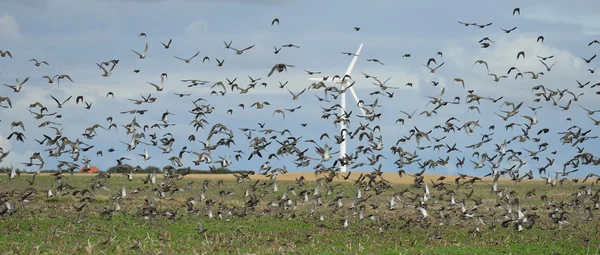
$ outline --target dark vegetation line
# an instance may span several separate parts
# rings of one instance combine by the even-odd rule
[[[195,169],[190,169],[190,174],[226,174],[241,173],[245,173],[250,170],[232,170],[225,168],[218,168],[214,171]],[[137,171],[133,173],[151,173],[153,172],[160,173],[163,171],[159,167],[153,166],[148,166]],[[113,166],[104,171],[101,170],[101,172],[114,173],[125,173],[117,169],[117,166]],[[43,173],[54,173],[58,171],[58,170],[45,169],[38,172]],[[6,173],[10,172],[10,168],[6,167],[0,167],[0,172],[6,172]],[[178,171],[187,171],[187,168],[177,168]],[[17,173],[26,172],[26,171],[16,168]],[[73,173],[79,173],[78,171]]]

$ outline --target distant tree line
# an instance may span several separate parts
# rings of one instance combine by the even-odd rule
[[[190,174],[228,174],[248,172],[250,170],[232,170],[225,168],[218,168],[214,171],[203,170],[195,169],[190,169]],[[150,173],[154,172],[154,171],[158,173],[162,172],[161,168],[154,166],[147,166],[147,167],[135,172],[136,173]],[[109,168],[106,172],[111,173],[123,173],[123,170],[117,170],[117,165]],[[27,170],[16,168],[15,169],[17,173],[24,172],[38,172],[33,170]],[[11,168],[7,167],[0,167],[0,173],[9,172]],[[46,169],[38,171],[41,173],[52,173],[58,170],[52,170]],[[186,171],[189,168],[178,168],[177,171],[180,172]],[[79,172],[79,169],[74,172],[77,173]]]
[[[217,168],[216,170],[212,171],[196,169],[190,169],[190,173],[193,174],[229,174],[247,172],[249,171],[239,170],[231,170],[227,168]],[[150,173],[155,172],[159,173],[162,172],[162,169],[156,166],[148,166],[144,168],[135,172],[136,173]],[[118,170],[118,166],[114,166],[107,169],[106,172],[111,173],[121,173],[126,172],[128,171]],[[178,173],[179,172],[183,172],[188,170],[187,166],[186,168],[177,168]]]

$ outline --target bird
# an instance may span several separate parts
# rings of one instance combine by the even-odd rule
[[[382,65],[384,65],[382,62],[377,59],[367,59],[367,61],[372,62],[378,63]]]
[[[489,68],[487,62],[483,60],[476,60],[473,65],[472,68],[477,64],[480,64],[485,65],[487,71],[489,72]]]
[[[96,63],[96,64],[103,72],[102,76],[105,77],[111,76],[110,75],[114,69],[116,65],[112,65],[110,69],[108,70],[107,71],[105,67],[100,64]]]
[[[300,46],[292,44],[284,44],[286,45],[282,45],[282,47],[293,48],[300,48]]]
[[[461,83],[463,88],[465,88],[465,82],[462,78],[456,77],[458,78],[454,78],[453,81],[454,82],[459,82]]]
[[[303,70],[306,72],[308,73],[306,74],[312,75],[317,74],[321,74],[321,72],[315,71],[309,71],[305,69]]]
[[[539,60],[545,67],[548,72],[552,70],[550,69],[558,62],[556,62],[549,66],[544,62],[541,60]]]
[[[589,62],[590,64],[592,60],[595,59],[596,55],[595,53],[593,56],[588,59],[581,57],[585,62],[589,64]]]
[[[544,36],[539,36],[536,41],[536,42],[540,42],[543,43],[544,41]]]
[[[13,58],[13,57],[10,51],[4,50],[6,51],[0,50],[0,57],[4,57],[2,58],[9,56],[7,57]]]
[[[180,57],[178,57],[174,55],[173,56],[177,59],[184,61],[186,63],[190,63],[192,59],[193,59],[199,55],[200,51],[198,51],[198,52],[194,54],[194,55],[189,58],[185,59]]]
[[[512,27],[514,28],[508,29],[501,28],[501,30],[502,30],[506,33],[508,34],[509,33],[515,30],[516,29],[518,28],[516,27]]]
[[[271,26],[273,26],[276,22],[278,26],[280,23],[279,18],[274,18],[271,23]]]
[[[172,41],[172,39],[169,39],[169,40],[166,44],[162,42],[161,43],[165,49],[169,49],[171,45]]]
[[[272,67],[270,72],[268,73],[267,77],[269,77],[276,71],[280,73],[287,70],[288,67],[293,67],[295,66],[291,65],[280,63],[281,64],[276,64]]]
[[[139,59],[145,59],[147,51],[148,51],[148,43],[146,43],[145,46],[143,53],[144,54],[141,54],[138,52],[134,50],[130,50],[133,52],[137,55],[138,55]]]
[[[34,59],[30,59],[30,61],[33,61],[35,66],[38,67],[42,65],[40,64],[50,65],[45,61],[38,61],[37,59],[33,58]]]
[[[243,54],[246,50],[252,49],[255,45],[250,45],[252,46],[249,46],[241,50],[236,49],[232,47],[229,48],[233,50],[236,51],[236,54],[239,55]]]
[[[544,61],[546,61],[548,59],[552,58],[555,56],[553,55],[545,57],[539,56],[535,56]]]
[[[436,70],[445,64],[445,62],[440,63],[438,66],[437,66],[434,68],[432,68],[425,64],[421,64],[430,70],[430,73],[435,73]]]
[[[66,102],[67,102],[73,97],[71,96],[70,96],[61,103],[60,101],[53,96],[51,94],[51,98],[58,104],[58,108],[62,108]]]
[[[10,98],[8,97],[6,97],[0,96],[0,103],[0,107],[7,108],[12,108],[12,102]],[[1,105],[4,101],[5,102],[9,105],[7,106]]]
[[[293,97],[292,100],[297,100],[301,94],[303,94],[306,90],[306,88],[304,89],[300,92],[298,94],[294,94],[293,92],[288,89],[288,91],[292,96]]]
[[[459,21],[458,22],[458,23],[463,25],[466,26],[474,26],[477,24],[475,23],[470,23]]]
[[[503,78],[508,78],[508,77],[504,75],[502,76],[498,76],[495,74],[489,73],[491,74],[487,74],[494,77],[494,81],[497,82],[501,81],[499,80]]]
[[[23,81],[19,81],[18,77],[16,80],[16,84],[12,85],[9,85],[5,84],[3,85],[12,89],[14,93],[16,93],[20,92],[24,84],[28,82],[30,77],[26,77]]]

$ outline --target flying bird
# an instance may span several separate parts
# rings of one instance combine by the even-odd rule
[[[172,41],[172,39],[169,39],[169,40],[166,44],[162,42],[161,43],[165,49],[169,49],[171,45]]]
[[[591,58],[587,59],[583,58],[584,57],[581,57],[585,62],[589,64],[589,62],[590,64],[592,60],[596,58],[596,54],[594,54]]]
[[[236,51],[236,54],[239,55],[243,54],[246,50],[252,49],[255,45],[250,45],[252,46],[249,46],[241,50],[236,49],[232,47],[229,48],[233,50]]]
[[[200,51],[199,51],[196,53],[191,57],[187,59],[186,59],[173,55],[175,58],[183,61],[186,63],[190,63],[192,59],[193,59],[199,55]]]
[[[272,67],[270,72],[268,73],[267,77],[269,77],[276,71],[280,73],[284,71],[287,71],[287,67],[295,67],[292,65],[285,64],[279,63],[281,64],[277,64]]]
[[[543,43],[544,41],[544,36],[539,36],[536,41],[536,42],[540,42]]]
[[[521,13],[520,12],[520,8],[517,7],[516,9],[515,7],[512,13],[513,16],[516,14],[520,15]]]
[[[35,62],[34,64],[37,68],[38,67],[42,64],[49,65],[46,61],[38,61],[38,60],[34,58],[34,59],[29,60]]]
[[[138,54],[139,59],[145,59],[147,51],[148,51],[148,43],[146,43],[145,46],[143,53],[144,54],[141,54],[138,52],[134,50],[131,51],[134,52],[137,56]]]

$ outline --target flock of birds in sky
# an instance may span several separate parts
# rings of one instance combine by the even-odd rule
[[[278,81],[278,87],[289,91],[292,102],[312,90],[319,102],[333,104],[322,108],[322,119],[331,120],[336,126],[343,122],[348,127],[337,134],[323,133],[318,141],[292,135],[289,129],[277,130],[269,128],[267,123],[258,123],[260,128],[248,127],[228,127],[219,123],[210,124],[209,114],[233,113],[234,109],[215,109],[207,96],[193,98],[189,111],[194,132],[187,137],[189,144],[177,151],[172,150],[176,140],[184,139],[181,134],[171,134],[167,128],[176,124],[169,122],[169,116],[175,114],[168,110],[160,114],[158,123],[140,123],[135,115],[150,114],[144,109],[124,110],[118,113],[134,115],[128,123],[115,123],[112,116],[106,116],[106,124],[96,123],[85,129],[82,134],[64,134],[61,110],[67,104],[81,104],[90,110],[93,105],[82,96],[59,98],[49,95],[56,105],[44,105],[39,102],[31,102],[28,110],[32,117],[40,122],[37,128],[42,136],[30,138],[38,133],[28,127],[30,135],[26,135],[24,122],[16,120],[3,125],[10,125],[11,133],[6,136],[9,141],[23,142],[31,138],[48,149],[32,154],[25,166],[46,169],[45,157],[58,158],[57,171],[90,170],[93,156],[102,157],[115,154],[116,148],[94,151],[93,139],[105,136],[106,132],[124,132],[132,138],[124,143],[127,151],[135,151],[145,161],[153,157],[147,148],[155,147],[170,156],[164,170],[204,164],[212,171],[221,168],[230,168],[234,162],[259,157],[269,159],[261,166],[260,171],[275,172],[287,172],[286,167],[271,167],[268,162],[283,156],[295,158],[296,167],[307,167],[313,165],[317,174],[336,170],[340,166],[348,166],[354,169],[363,169],[367,166],[375,166],[384,155],[377,153],[385,149],[381,128],[376,122],[383,116],[378,111],[379,101],[394,97],[393,86],[386,85],[390,78],[377,77],[360,71],[364,77],[372,80],[378,89],[369,94],[379,96],[372,102],[359,101],[357,106],[361,108],[362,115],[342,110],[336,99],[356,83],[351,75],[331,74],[296,93],[285,87],[289,82]],[[479,120],[460,120],[453,117],[429,129],[415,127],[387,148],[397,157],[395,162],[401,176],[407,166],[417,164],[422,171],[449,164],[456,157],[455,165],[458,169],[464,164],[475,169],[490,168],[492,177],[508,176],[514,180],[534,177],[533,171],[519,172],[529,159],[539,162],[541,154],[550,150],[548,142],[544,141],[544,134],[551,132],[549,128],[538,128],[538,110],[546,105],[566,110],[582,110],[588,113],[589,123],[598,127],[600,120],[593,117],[599,110],[589,109],[581,105],[574,107],[585,92],[577,92],[573,88],[557,89],[538,85],[533,87],[535,107],[524,104],[531,112],[523,114],[524,102],[511,102],[476,94],[474,90],[467,90],[464,97],[445,98],[447,87],[441,88],[439,94],[429,96],[423,112],[400,110],[402,116],[395,121],[403,126],[417,116],[425,115],[429,117],[454,106],[467,105],[469,111],[476,111],[481,115],[482,101],[489,101],[502,105],[492,112],[505,122],[504,129],[516,130],[516,135],[509,138],[496,138],[493,132],[497,126],[481,127]],[[578,147],[578,153],[561,166],[556,166],[552,155],[556,155],[556,149],[546,157],[547,164],[538,168],[538,174],[550,183],[568,181],[567,176],[583,165],[599,165],[600,159],[582,148],[584,141],[598,138],[592,134],[592,129],[575,125],[560,133],[560,143]],[[211,86],[210,96],[225,96],[229,93],[245,94],[259,87],[274,87],[259,77],[248,76],[249,84],[235,78],[213,83],[197,79],[181,79],[188,87]],[[549,74],[558,61],[552,56],[538,56],[542,71],[520,70],[513,65],[505,74],[491,73],[487,62],[481,59],[474,62],[473,67],[481,64],[496,83],[503,79],[528,79],[537,80]],[[6,85],[0,103],[1,111],[11,111],[12,101],[28,88],[31,77],[24,77]],[[159,82],[147,82],[156,93],[128,99],[136,106],[155,103],[164,92],[168,73],[161,73]],[[448,144],[443,140],[461,131],[471,135],[485,129],[491,132],[482,134],[480,140],[471,144]],[[233,155],[213,155],[214,151],[221,147],[235,147],[239,130],[249,142],[249,150],[236,149]],[[356,139],[363,143],[352,153],[337,156],[331,145]],[[119,63],[119,58],[96,63],[100,75],[109,78]],[[444,66],[443,53],[438,51],[436,55],[421,64],[433,73]],[[61,82],[76,83],[67,73],[40,77],[52,86],[60,87]],[[284,63],[275,63],[265,76],[283,79],[285,71],[296,66]],[[118,171],[135,172],[142,167],[126,164],[130,158],[115,155]],[[416,151],[430,149],[446,153],[447,157],[436,159],[421,159]],[[223,41],[225,47],[240,56],[256,46],[234,45],[232,41]],[[290,118],[301,106],[273,110],[273,117]],[[144,60],[149,52],[149,43],[145,42],[142,48],[130,50],[140,60]],[[3,61],[13,61],[21,57],[4,48],[0,53]],[[203,56],[202,63],[216,62],[219,67],[225,66],[225,59]],[[177,59],[189,64],[199,56],[199,51],[188,57],[172,55]],[[248,105],[257,109],[270,109],[270,102],[258,101]],[[475,149],[493,141],[497,144],[494,151],[479,151]],[[481,24],[458,21],[460,25],[483,28],[490,27],[492,23]],[[479,42],[482,48],[493,47],[494,41],[485,36]],[[50,63],[44,60],[32,58],[30,62],[38,69]],[[536,54],[532,52],[518,51],[515,56],[517,61]],[[294,44],[285,44],[275,48],[274,54],[278,54],[283,48],[301,48]],[[452,82],[465,89],[468,82],[457,76]],[[520,150],[518,143],[535,142],[534,148]],[[0,164],[11,152],[0,148]],[[171,49],[173,41],[160,42],[165,51]],[[180,98],[196,96],[191,93],[173,93]],[[595,54],[588,58],[582,57],[582,61],[589,64],[596,58]],[[402,146],[410,140],[416,141],[416,146],[409,148]],[[591,82],[578,82],[578,89],[584,89]],[[107,88],[106,98],[113,99],[117,96]],[[303,69],[310,77],[322,72]],[[365,61],[385,65],[376,58],[369,58]],[[357,117],[360,124],[353,129],[350,124]],[[280,19],[274,18],[270,26],[279,26]],[[509,29],[501,28],[507,35],[518,28],[514,27]],[[470,159],[466,160],[467,150],[475,150]],[[206,139],[198,139],[203,130],[207,130]],[[510,167],[501,170],[502,162],[507,162]],[[515,8],[512,15],[520,15],[520,8]],[[161,137],[152,130],[166,131]],[[545,37],[539,36],[536,42],[543,43]],[[247,106],[242,102],[236,107],[243,109]],[[139,38],[147,38],[146,33],[140,33]],[[596,39],[587,46],[600,43]],[[355,53],[341,52],[351,57]],[[357,33],[361,27],[352,27]],[[402,57],[412,57],[408,52]],[[433,81],[434,87],[440,83]],[[559,171],[546,171],[563,168]],[[595,83],[590,88],[600,85]]]
[[[393,86],[386,85],[390,78],[385,79],[361,72],[364,76],[380,89],[369,94],[383,97],[370,102],[360,101],[357,105],[365,115],[352,115],[352,111],[342,111],[339,103],[323,108],[322,119],[331,119],[334,124],[344,123],[349,127],[352,119],[360,118],[360,125],[353,129],[343,129],[340,134],[323,133],[317,141],[293,136],[289,130],[276,130],[268,128],[266,123],[259,123],[260,129],[248,127],[231,128],[219,123],[210,124],[207,117],[214,112],[233,113],[233,108],[225,110],[215,108],[206,97],[195,98],[189,111],[195,132],[186,138],[191,144],[178,151],[172,151],[177,137],[167,131],[162,137],[150,132],[156,128],[165,131],[175,123],[169,122],[170,111],[163,112],[158,123],[149,124],[139,123],[135,115],[128,123],[119,125],[108,115],[105,124],[94,124],[85,129],[83,134],[63,134],[61,107],[72,103],[73,95],[60,99],[48,94],[57,105],[44,105],[39,102],[31,102],[28,109],[32,117],[40,121],[38,130],[54,130],[54,134],[43,131],[42,137],[33,139],[41,145],[47,146],[46,153],[35,152],[24,165],[28,167],[39,166],[40,170],[46,167],[44,157],[59,158],[58,171],[72,171],[82,168],[90,170],[93,138],[104,135],[96,131],[116,132],[121,128],[132,138],[125,143],[127,151],[140,151],[139,156],[146,160],[152,157],[147,148],[156,146],[165,154],[173,154],[168,158],[169,164],[163,170],[205,163],[212,170],[229,167],[236,161],[266,156],[269,160],[283,156],[295,156],[296,167],[306,167],[315,162],[314,169],[316,173],[332,171],[343,165],[353,169],[376,165],[383,156],[376,153],[385,149],[377,120],[383,116],[377,111],[378,101],[394,97]],[[505,122],[504,129],[518,128],[517,135],[509,139],[493,137],[495,124],[486,128],[492,133],[484,134],[479,142],[464,146],[444,143],[445,138],[463,129],[469,135],[483,128],[477,120],[461,121],[453,117],[429,130],[416,126],[389,148],[399,158],[395,161],[401,175],[404,167],[417,163],[422,170],[450,164],[450,157],[427,160],[420,158],[415,149],[400,146],[410,140],[416,140],[416,150],[431,149],[464,155],[463,148],[476,149],[487,143],[496,141],[496,150],[485,152],[475,151],[467,162],[464,157],[457,157],[455,162],[457,169],[465,163],[476,169],[491,167],[493,177],[507,175],[516,180],[523,177],[518,171],[531,159],[539,162],[542,153],[550,149],[543,135],[550,132],[550,128],[537,128],[538,120],[537,110],[547,103],[564,111],[576,108],[586,111],[594,127],[600,125],[600,120],[593,117],[599,111],[581,106],[573,107],[586,92],[576,92],[572,88],[556,89],[538,85],[531,88],[535,93],[533,102],[540,106],[526,106],[532,113],[522,114],[524,102],[501,101],[503,97],[494,99],[468,90],[463,101],[459,96],[452,99],[445,98],[446,86],[436,95],[428,96],[427,109],[421,111],[399,111],[404,115],[395,122],[403,125],[418,115],[433,116],[451,106],[467,104],[468,110],[480,113],[482,100],[502,104],[501,108],[492,112]],[[356,83],[350,75],[337,74],[323,77],[322,81],[316,82],[298,92],[285,88],[288,82],[279,81],[279,88],[288,90],[293,101],[313,90],[318,101],[332,103]],[[248,76],[250,83],[246,85],[236,78],[216,82],[194,79],[181,79],[188,87],[211,86],[211,96],[224,96],[229,93],[245,94],[258,87],[272,86],[260,78]],[[563,164],[562,171],[549,172],[555,163],[552,156],[547,157],[548,164],[538,169],[539,175],[548,178],[548,182],[565,181],[567,176],[581,165],[600,165],[600,159],[578,147],[578,154]],[[549,73],[558,62],[552,56],[538,56],[543,71],[520,70],[513,66],[504,74],[491,73],[487,62],[481,59],[474,62],[473,66],[482,65],[495,82],[511,78],[536,80]],[[0,103],[3,111],[11,111],[13,99],[26,89],[31,77],[24,77],[6,85]],[[576,125],[561,133],[560,142],[580,147],[586,140],[598,138],[591,134],[592,130]],[[235,150],[235,156],[219,156],[217,161],[212,152],[223,146],[235,146],[236,130],[242,131],[250,143],[251,150]],[[155,103],[164,90],[168,74],[161,73],[159,82],[147,82],[157,92],[137,99],[127,98],[136,106]],[[367,142],[359,146],[354,153],[335,156],[330,144],[339,144],[347,139],[356,139]],[[16,120],[9,123],[12,131],[6,139],[23,143],[27,138],[23,121]],[[110,77],[121,60],[114,59],[96,63],[102,77]],[[67,73],[41,76],[48,83],[59,88],[61,82],[75,82]],[[439,52],[422,64],[433,74],[446,63],[440,61],[444,54]],[[278,75],[296,66],[284,63],[275,63],[265,77]],[[224,47],[240,55],[253,49],[256,45],[242,46],[233,45],[232,41],[224,41]],[[115,156],[120,171],[135,171],[142,168],[125,163],[130,158]],[[287,119],[300,107],[275,109],[272,114]],[[524,143],[528,141],[539,143],[534,150],[511,148],[517,142]],[[142,49],[130,51],[143,61],[149,51],[149,43],[145,42]],[[204,56],[201,61],[206,64],[214,61],[222,68],[226,60]],[[199,56],[199,51],[188,57],[173,55],[177,59],[189,64]],[[93,106],[82,96],[76,96],[74,103],[84,105],[87,110]],[[485,36],[479,42],[482,48],[492,47],[495,41]],[[270,102],[256,101],[249,106],[258,109],[269,108]],[[134,109],[119,112],[123,114],[146,115],[148,110]],[[493,25],[458,21],[460,25],[485,28]],[[10,61],[14,58],[10,50],[0,50],[3,61]],[[38,68],[49,65],[48,61],[32,58],[31,63]],[[274,55],[284,48],[301,48],[293,43],[275,47]],[[260,171],[285,171],[286,168],[272,168],[265,162]],[[453,81],[466,90],[466,80],[457,76]],[[529,57],[532,52],[518,51],[515,60]],[[115,152],[113,147],[106,151],[95,151],[95,157]],[[209,130],[205,140],[197,139],[200,130]],[[173,41],[161,42],[165,51],[171,49]],[[11,153],[0,148],[0,162]],[[300,144],[314,144],[314,154]],[[318,75],[322,72],[303,69],[309,76]],[[510,162],[511,168],[501,170],[502,161]],[[173,93],[179,97],[191,97],[193,93]],[[581,60],[589,64],[595,59],[595,55]],[[507,35],[518,28],[514,27],[509,29],[501,28]],[[193,150],[192,142],[203,145],[199,150]],[[376,58],[369,58],[365,61],[385,64]],[[114,99],[116,95],[108,90],[105,97]],[[276,18],[271,21],[271,26],[279,25],[280,20]],[[580,90],[591,84],[578,82]],[[366,157],[370,163],[359,163],[362,156]],[[512,15],[520,15],[520,8],[515,8]],[[538,36],[537,43],[544,43],[544,36]],[[140,33],[139,38],[147,38],[146,33]],[[243,109],[247,106],[242,103],[236,106]],[[596,39],[587,46],[600,43]],[[341,52],[351,57],[355,53]],[[187,161],[188,154],[195,160]],[[361,27],[352,27],[357,33]],[[408,52],[402,57],[412,57]],[[531,178],[533,173],[523,173]],[[600,85],[595,83],[590,88]]]
[[[111,116],[106,116],[106,122],[92,124],[81,132],[63,133],[61,109],[67,105],[78,104],[87,109],[98,107],[79,95],[58,98],[48,95],[56,103],[51,105],[31,101],[28,111],[31,115],[21,117],[37,119],[38,126],[26,127],[23,121],[2,119],[1,125],[10,125],[12,132],[5,137],[13,143],[36,141],[44,150],[33,153],[23,165],[35,171],[21,172],[13,166],[6,168],[8,178],[1,181],[16,181],[24,175],[31,175],[24,179],[33,186],[38,170],[52,169],[57,182],[56,187],[45,191],[45,196],[51,197],[74,188],[73,196],[83,196],[99,189],[109,190],[107,181],[112,173],[101,173],[92,179],[90,188],[77,189],[62,181],[64,174],[91,169],[93,158],[112,157],[117,162],[116,171],[133,181],[135,172],[141,170],[143,166],[129,164],[130,158],[120,156],[119,152],[132,151],[145,161],[155,157],[150,151],[157,151],[169,157],[162,169],[164,181],[157,180],[156,171],[141,180],[151,188],[137,189],[132,193],[152,192],[162,199],[177,191],[192,189],[192,181],[188,186],[175,184],[190,172],[191,167],[205,167],[212,171],[222,168],[235,169],[235,163],[260,158],[266,162],[258,169],[234,174],[240,185],[257,173],[271,176],[266,183],[252,182],[244,185],[244,196],[250,198],[244,207],[230,207],[219,203],[218,215],[222,218],[244,215],[261,201],[257,192],[271,187],[276,194],[279,190],[276,180],[277,174],[285,174],[289,166],[269,163],[284,158],[294,158],[294,168],[311,167],[320,178],[309,192],[302,177],[267,204],[288,209],[296,207],[297,201],[313,202],[311,211],[323,222],[324,214],[316,212],[326,196],[320,189],[327,188],[327,196],[334,196],[330,205],[333,213],[343,207],[347,198],[351,196],[350,208],[363,219],[368,199],[390,190],[391,186],[383,177],[380,160],[394,160],[401,178],[413,177],[416,189],[386,193],[387,209],[394,210],[401,206],[400,201],[413,205],[420,213],[419,221],[426,220],[433,209],[440,218],[450,217],[448,210],[455,209],[459,218],[485,220],[475,209],[482,203],[473,196],[473,184],[483,181],[482,175],[491,177],[490,189],[498,195],[499,207],[506,209],[502,225],[514,224],[519,231],[532,226],[535,222],[534,209],[521,207],[515,194],[498,186],[499,178],[505,176],[516,182],[541,176],[550,187],[579,181],[568,176],[583,166],[598,166],[600,159],[582,145],[598,138],[595,127],[600,125],[594,114],[600,112],[578,104],[579,99],[589,92],[583,90],[590,82],[582,83],[576,88],[552,88],[541,85],[533,86],[534,98],[531,103],[503,101],[503,97],[493,98],[468,90],[469,79],[454,77],[452,87],[437,87],[439,92],[428,97],[421,111],[401,110],[396,124],[414,126],[396,141],[383,142],[382,127],[376,123],[383,116],[378,110],[382,100],[396,100],[393,90],[398,88],[387,84],[390,78],[373,76],[364,72],[358,75],[329,74],[298,92],[286,88],[285,73],[297,66],[285,63],[275,63],[270,69],[249,78],[249,83],[237,78],[214,82],[184,77],[177,77],[188,87],[210,87],[210,94],[174,93],[178,98],[192,98],[187,111],[154,113],[139,107],[110,114],[132,116],[126,123],[116,123]],[[211,105],[212,98],[226,97],[231,93],[246,94],[261,87],[275,87],[288,90],[290,103],[312,92],[321,105],[322,117],[337,126],[344,122],[348,128],[335,133],[325,133],[314,139],[308,139],[287,130],[270,129],[267,122],[233,127],[209,121],[212,114],[231,114],[236,109],[252,108],[273,111],[272,118],[290,119],[303,107],[272,109],[270,102],[258,101],[247,105],[242,103],[229,109],[218,109]],[[513,66],[505,73],[491,73],[487,62],[481,59],[474,61],[473,67],[486,71],[494,82],[528,79],[535,81],[551,74],[553,67],[561,61],[552,56],[536,56],[535,52],[514,52],[516,66],[522,58],[538,57],[540,70],[522,70]],[[13,109],[13,101],[39,79],[59,88],[62,83],[76,83],[85,77],[71,77],[66,73],[38,77],[21,77],[11,84],[5,84],[0,97],[0,116]],[[480,112],[489,106],[499,118],[496,125],[482,126],[479,120],[460,120],[453,117],[428,129],[412,121],[419,116],[431,116],[454,107]],[[538,110],[542,107],[555,107],[557,111],[585,111],[590,121],[562,130],[539,126]],[[365,114],[353,114],[351,110],[344,111],[336,99],[356,83],[357,75],[370,79],[377,89],[370,93],[376,99],[357,103]],[[456,168],[474,168],[483,174],[479,176],[460,174],[455,178],[456,190],[442,177],[431,183],[424,182],[425,171],[452,163]],[[170,89],[165,84],[171,77],[163,72],[158,82],[147,82],[149,95],[128,99],[137,107],[155,103]],[[577,148],[577,153],[566,162],[555,162],[556,149],[551,148],[544,136],[550,132],[558,132],[562,146]],[[173,40],[163,42],[142,42],[139,49],[132,49],[131,54],[140,60],[140,69],[147,54],[160,50],[169,50],[177,45]],[[590,185],[573,198],[589,211],[600,208],[599,194]],[[188,63],[200,62],[226,68],[225,59],[193,53],[188,56],[174,55],[175,59]],[[168,129],[174,125],[168,118],[174,114],[190,116],[191,134],[170,133]],[[94,142],[98,139],[109,139],[114,132],[122,132],[131,138],[127,141],[114,141],[113,148],[95,151]],[[546,202],[554,208],[549,216],[557,224],[566,223],[565,208],[574,204],[554,203],[546,196]],[[119,58],[97,62],[98,74],[110,79],[112,73],[119,70]],[[336,193],[332,181],[336,178],[355,180],[356,190],[352,195]],[[425,60],[421,64],[434,74],[445,66],[443,51]],[[176,214],[174,210],[159,213],[153,199],[147,199],[142,213],[146,218],[161,214],[173,219]],[[214,186],[207,181],[202,184],[199,200],[206,200],[206,212],[212,219],[215,200],[205,198],[207,190]],[[253,50],[255,46],[224,41],[224,47],[239,56]],[[120,210],[120,201],[128,195],[124,185],[113,199],[116,204],[106,206],[102,214],[107,215]],[[332,148],[346,139],[357,141],[358,145],[352,153],[341,155]],[[7,62],[28,59],[25,52],[14,52],[2,48],[0,61]],[[14,203],[9,196],[3,196],[1,215],[14,213]],[[446,143],[446,139],[463,132],[477,139]],[[31,58],[32,67],[41,69],[53,63],[49,60]],[[443,157],[423,159],[418,152],[424,150],[438,151]],[[494,25],[458,21],[457,25],[487,29]],[[141,123],[137,117],[157,114],[161,120],[151,123]],[[195,207],[199,198],[189,198],[186,203],[187,212],[201,212]],[[513,137],[495,137],[495,128],[514,131]],[[274,52],[299,49],[299,45],[286,44],[274,47]],[[484,37],[479,42],[481,48],[495,47],[493,38]],[[435,199],[449,201],[449,205],[434,208],[427,202]],[[446,92],[451,89],[464,91],[462,96],[448,98]],[[18,199],[23,202],[36,193],[35,189],[23,193]],[[536,169],[522,170],[528,163],[545,162]],[[235,148],[234,154],[216,154],[217,149]],[[384,150],[391,150],[396,159],[389,159],[380,154]],[[12,152],[0,148],[0,163]],[[320,71],[303,69],[309,77],[321,75]],[[111,100],[119,96],[106,88],[106,99]],[[50,166],[45,163],[48,158],[57,158],[58,165]],[[79,212],[89,200],[83,199],[74,208]],[[377,58],[366,58],[371,64],[386,65]],[[352,171],[374,170],[351,178]],[[458,190],[463,187],[470,188],[460,200]],[[275,85],[265,82],[267,77],[281,80]],[[339,173],[339,166],[349,166],[349,173]],[[591,172],[582,182],[590,183],[587,179],[600,177]],[[493,150],[480,150],[490,143],[496,144]],[[589,64],[595,59],[594,55],[581,61]],[[276,18],[270,24],[274,27],[279,26],[280,20]],[[143,40],[152,36],[140,32],[139,37]],[[516,28],[502,29],[507,33],[515,33]],[[342,219],[343,227],[348,227],[348,217]],[[520,8],[515,8],[512,15],[520,15]],[[294,190],[303,190],[295,197],[291,196]],[[586,46],[600,45],[595,39]],[[308,129],[311,125],[309,121],[300,125]],[[544,43],[545,38],[540,36],[536,43]],[[535,194],[534,190],[527,193],[524,199]],[[353,27],[356,33],[360,33],[361,27]],[[233,193],[224,189],[220,195]],[[174,149],[175,144],[183,145],[181,149]],[[351,57],[355,53],[341,52]],[[153,43],[163,48],[152,48]],[[406,171],[407,167],[420,170]],[[378,218],[375,213],[367,218]],[[472,233],[479,233],[478,226]],[[373,210],[379,205],[371,204]],[[413,140],[415,145],[406,145]]]

